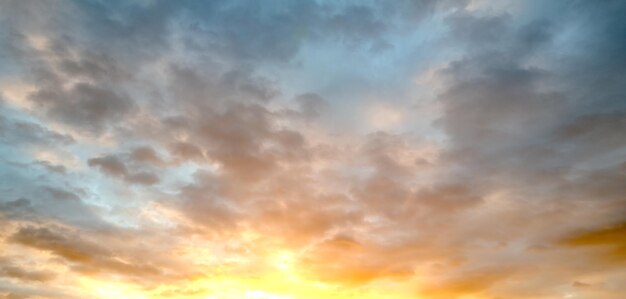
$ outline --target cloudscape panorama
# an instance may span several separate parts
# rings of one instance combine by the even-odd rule
[[[600,299],[626,299],[626,1],[616,0],[207,0],[0,0],[0,299]]]

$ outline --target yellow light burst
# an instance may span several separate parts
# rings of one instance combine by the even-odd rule
[[[391,298],[390,288],[386,288],[384,284],[361,287],[348,287],[337,284],[315,280],[305,276],[303,269],[298,269],[297,265],[298,253],[285,249],[271,250],[264,261],[268,266],[256,272],[243,272],[236,268],[221,270],[219,274],[212,274],[175,282],[165,283],[156,287],[148,288],[126,282],[106,281],[86,276],[79,279],[81,291],[88,294],[93,298],[158,299],[300,299],[334,298],[343,299],[372,299]],[[405,294],[394,293],[392,297],[400,299],[411,298]]]

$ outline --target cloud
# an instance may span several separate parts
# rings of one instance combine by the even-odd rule
[[[316,278],[327,281],[344,283],[348,285],[362,285],[377,279],[408,279],[414,274],[410,264],[402,263],[398,260],[382,258],[376,254],[376,250],[349,237],[343,236],[335,236],[334,238],[321,242],[305,254],[301,261],[303,268],[308,269]],[[336,260],[336,263],[329,264],[325,262],[332,259]]]
[[[511,274],[509,272],[502,269],[478,269],[473,271],[469,271],[465,273],[461,273],[459,277],[454,277],[448,278],[438,284],[428,287],[421,291],[421,294],[435,298],[448,298],[451,296],[460,296],[468,294],[474,294],[483,292],[504,279]]]
[[[0,12],[0,76],[0,216],[3,257],[0,261],[0,298],[97,298],[99,289],[119,293],[118,297],[215,297],[214,283],[222,288],[259,287],[259,292],[308,297],[421,297],[549,298],[569,295],[593,298],[620,298],[624,249],[623,241],[625,160],[624,36],[626,5],[617,0],[597,4],[531,1],[523,3],[484,1],[290,1],[267,3],[239,1],[188,1],[61,1],[55,4],[8,1]],[[434,86],[413,80],[425,76]],[[246,296],[229,289],[234,299]]]
[[[296,96],[296,100],[299,105],[299,109],[306,119],[313,119],[318,117],[322,114],[323,110],[327,109],[328,103],[320,95],[312,93],[307,93]]]
[[[132,260],[127,260],[128,257],[120,256],[120,252],[114,252],[105,246],[86,239],[75,232],[57,227],[46,227],[26,226],[19,229],[12,235],[8,239],[9,242],[32,248],[50,253],[65,260],[76,271],[86,273],[116,273],[122,275],[140,277],[144,279],[151,277],[155,279],[164,274],[161,269],[147,263],[134,261],[134,256]]]
[[[130,183],[144,185],[154,185],[160,181],[158,176],[152,173],[141,171],[130,172],[127,168],[125,164],[119,157],[109,155],[95,158],[92,158],[87,161],[89,166],[93,167],[97,167],[105,174],[125,180]]]
[[[569,237],[562,242],[566,245],[576,247],[604,247],[607,253],[599,253],[598,258],[605,259],[610,264],[626,262],[626,243],[624,237],[626,233],[626,224],[621,223],[607,228],[603,228],[592,231],[585,232]]]
[[[177,157],[183,160],[191,160],[200,159],[204,157],[202,150],[195,145],[191,143],[185,142],[178,142],[170,145],[171,149],[171,154],[175,157]]]
[[[50,117],[75,126],[89,128],[97,132],[101,132],[106,124],[120,120],[133,110],[133,104],[129,99],[104,88],[92,85],[88,83],[79,83],[68,90],[40,90],[31,96],[32,100],[47,113]]]
[[[143,147],[138,147],[133,150],[130,155],[130,158],[134,161],[141,163],[147,163],[152,164],[159,165],[163,163],[162,159],[156,151],[150,147],[142,146]]]
[[[124,163],[118,158],[114,156],[103,156],[105,157],[93,158],[88,161],[89,166],[95,167],[99,167],[105,173],[112,176],[123,177],[128,175],[128,171]]]
[[[27,282],[37,282],[44,283],[54,279],[56,276],[54,272],[43,270],[39,270],[25,269],[19,266],[13,264],[8,261],[2,260],[0,268],[0,276],[16,279]]]

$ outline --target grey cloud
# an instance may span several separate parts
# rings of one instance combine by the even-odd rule
[[[295,100],[299,106],[299,111],[301,112],[305,119],[310,120],[320,117],[323,112],[328,109],[329,105],[327,101],[323,99],[320,95],[313,93],[306,93],[296,96]]]
[[[462,185],[445,185],[434,188],[426,189],[415,195],[416,203],[429,209],[445,213],[448,212],[452,212],[478,206],[482,202],[482,198],[478,195],[473,193],[473,192],[469,187]]]
[[[260,224],[258,228],[266,234],[279,235],[286,239],[285,241],[300,246],[304,246],[320,240],[327,234],[335,231],[357,226],[362,223],[364,214],[358,208],[358,204],[354,203],[348,195],[339,193],[327,194],[315,194],[314,186],[307,186],[307,176],[300,173],[287,173],[290,179],[283,179],[284,184],[289,184],[288,187],[276,185],[267,186],[272,190],[266,194],[262,192],[255,193],[256,199],[245,204],[248,219],[243,219],[242,223],[256,223]],[[276,193],[281,195],[277,200]],[[295,185],[296,181],[302,185]]]
[[[125,96],[105,88],[87,83],[79,83],[68,90],[51,90],[47,89],[41,90],[32,95],[31,99],[46,111],[47,115],[53,118],[74,126],[90,129],[98,133],[103,131],[106,125],[112,124],[121,120],[133,110],[134,106],[133,102]]]
[[[176,102],[168,103],[177,108],[173,112],[181,113],[188,117],[200,119],[210,113],[227,109],[231,105],[236,105],[242,103],[265,103],[275,98],[280,92],[277,86],[268,79],[255,73],[253,69],[245,67],[224,68],[224,66],[209,66],[205,69],[174,64],[169,66],[168,83],[172,98]],[[166,116],[171,117],[171,114]]]
[[[397,161],[397,151],[400,151],[410,149],[412,145],[407,137],[381,132],[377,132],[368,135],[362,150],[367,157],[372,166],[376,167],[377,173],[383,176],[401,179],[405,179],[413,174],[415,163],[410,163],[406,165]]]
[[[159,182],[160,180],[158,176],[152,173],[146,172],[138,172],[127,176],[126,178],[128,182],[137,184],[146,185],[153,185]]]
[[[443,106],[443,114],[439,123],[449,138],[442,164],[449,166],[446,180],[471,186],[470,192],[454,197],[435,195],[422,197],[440,207],[448,206],[447,201],[456,208],[468,203],[469,212],[454,217],[462,223],[467,215],[484,209],[485,200],[500,190],[507,190],[515,203],[511,211],[500,210],[491,216],[516,239],[531,242],[558,243],[560,237],[584,227],[595,227],[623,221],[624,201],[621,187],[617,182],[623,178],[624,155],[615,154],[623,149],[625,139],[614,132],[620,128],[625,110],[617,82],[624,83],[623,77],[611,73],[622,65],[615,55],[612,67],[602,61],[614,54],[611,49],[585,48],[588,39],[610,45],[615,37],[601,22],[592,24],[581,21],[606,34],[585,36],[566,45],[560,44],[565,30],[560,24],[575,24],[586,18],[604,16],[613,19],[607,9],[623,6],[612,3],[600,10],[584,10],[572,7],[564,8],[557,19],[546,22],[543,18],[522,22],[511,16],[498,16],[490,18],[460,15],[448,20],[457,28],[452,32],[468,50],[465,56],[452,63],[440,74],[447,86],[438,99]],[[508,241],[508,237],[485,223],[466,221],[478,225],[466,233],[476,239]],[[498,288],[488,276],[474,283],[469,280],[466,292],[471,292],[475,284],[477,292],[496,294]],[[548,217],[553,225],[551,229],[517,230],[515,225],[543,217]],[[578,268],[566,267],[565,271],[587,273],[595,271],[592,265]],[[444,283],[441,291],[463,287],[452,281],[450,285]],[[580,49],[573,56],[559,51],[568,48]],[[555,291],[546,286],[535,291],[550,293]],[[504,264],[489,272],[505,270]],[[517,264],[514,268],[524,273],[524,268]],[[585,205],[593,206],[593,212],[584,209]],[[567,221],[578,215],[577,222]]]
[[[207,109],[214,109],[220,107],[229,102],[266,102],[274,98],[279,92],[272,82],[263,77],[256,75],[252,69],[243,67],[238,67],[221,72],[218,70],[211,70],[208,72],[205,70],[190,68],[177,65],[171,65],[170,70],[172,89],[177,97],[177,100],[186,100],[194,108],[206,106]]]
[[[184,186],[180,191],[181,202],[177,203],[179,209],[185,213],[189,218],[198,223],[216,230],[232,228],[236,226],[237,222],[242,215],[239,211],[240,207],[237,202],[228,196],[226,182],[222,179],[208,173],[196,173],[194,183]]]
[[[124,3],[99,3],[95,2],[73,3],[48,11],[55,16],[41,21],[40,28],[52,40],[43,53],[25,51],[23,59],[19,59],[26,67],[34,61],[45,61],[44,56],[53,57],[53,61],[38,65],[35,76],[43,87],[30,97],[41,106],[49,117],[81,129],[87,129],[98,134],[122,122],[141,106],[136,98],[131,100],[119,83],[134,83],[132,76],[138,65],[153,53],[167,50],[172,31],[194,32],[194,39],[185,44],[192,51],[205,53],[203,61],[215,61],[207,73],[193,74],[189,69],[178,72],[182,79],[175,82],[173,90],[181,89],[175,96],[180,101],[180,96],[197,99],[191,106],[212,106],[216,102],[227,100],[256,99],[265,102],[280,93],[266,78],[251,75],[256,63],[262,61],[289,61],[306,41],[322,38],[339,38],[369,45],[371,40],[378,40],[385,31],[385,15],[391,13],[378,4],[368,6],[349,4],[338,6],[297,1],[278,4],[261,5],[245,1],[230,3],[215,2],[202,4],[183,2],[174,3],[158,1],[150,4]],[[40,15],[46,6],[40,7],[12,2],[11,8],[28,15]],[[65,90],[57,88],[75,78],[89,79],[89,83],[80,83]],[[80,28],[72,28],[72,20],[84,23]],[[416,6],[433,6],[426,1]],[[111,43],[95,41],[94,36]],[[75,15],[75,18],[63,18],[64,15]],[[22,43],[27,47],[25,38]],[[199,103],[208,100],[207,104]]]
[[[51,194],[53,198],[58,200],[65,201],[80,201],[80,200],[79,196],[72,192],[52,187],[44,187],[45,190]]]
[[[57,145],[62,146],[74,143],[76,141],[70,136],[55,132],[39,124],[10,117],[11,114],[9,109],[4,109],[6,108],[5,104],[0,101],[0,111],[3,113],[0,116],[0,138],[4,143],[18,145]]]
[[[251,78],[250,73],[243,70],[234,70],[223,74],[219,85],[224,88],[242,93],[244,98],[250,98],[262,101],[267,101],[275,97],[279,92],[270,85],[272,84],[261,78]]]
[[[221,4],[216,7],[212,20],[200,19],[192,27],[197,33],[208,37],[200,46],[229,57],[245,60],[259,60],[282,61],[288,60],[294,56],[300,48],[302,40],[310,34],[318,20],[319,7],[311,2],[288,2],[283,5],[270,4],[264,5],[258,3],[239,1],[228,5]]]
[[[376,11],[371,8],[366,6],[355,5],[344,8],[344,10],[334,14],[328,19],[329,32],[337,32],[340,38],[346,39],[350,42],[360,42],[369,40],[373,37],[378,37],[384,34],[387,29],[387,24],[376,15]]]
[[[458,35],[485,34],[491,31],[499,31],[483,38],[476,37],[466,40],[472,50],[466,57],[450,65],[443,73],[448,80],[448,89],[439,96],[444,106],[444,115],[440,121],[449,136],[453,146],[450,150],[457,161],[472,171],[477,171],[487,176],[491,173],[500,173],[500,169],[515,169],[509,176],[522,176],[525,180],[542,172],[551,172],[572,167],[583,158],[583,151],[587,157],[600,154],[600,147],[609,135],[600,133],[594,143],[596,152],[587,150],[591,144],[581,137],[575,141],[577,132],[583,133],[584,119],[603,119],[607,113],[587,112],[579,117],[580,125],[573,125],[571,117],[604,97],[600,89],[596,94],[581,99],[578,90],[579,86],[586,86],[587,82],[578,80],[568,71],[560,67],[527,67],[527,61],[539,57],[553,57],[551,44],[555,42],[563,29],[541,19],[533,20],[526,24],[516,24],[511,17],[476,18],[463,11],[451,20]],[[619,139],[609,137],[613,142],[604,144],[606,149],[620,145]],[[562,18],[571,23],[572,11],[567,11]],[[570,56],[562,59],[573,59],[564,65],[577,64],[577,58]],[[612,118],[619,119],[622,111],[611,111]],[[599,76],[603,76],[603,70],[595,69]],[[580,16],[581,12],[574,9],[574,15]],[[601,53],[595,53],[598,59],[603,59]],[[548,181],[554,182],[559,177],[554,177]],[[618,103],[614,101],[613,106],[619,107]],[[479,29],[486,26],[488,31]]]
[[[509,26],[510,16],[502,16],[504,15],[495,16],[477,17],[463,11],[459,11],[447,18],[451,28],[451,38],[455,42],[467,44],[471,47],[477,47],[480,49],[492,49],[503,44],[501,42],[506,40],[509,29],[507,26]]]
[[[108,250],[91,243],[86,242],[80,239],[71,238],[64,234],[59,233],[47,228],[28,227],[24,227],[10,237],[10,241],[27,246],[53,252],[55,254],[74,262],[86,262],[94,256],[104,255],[108,255]]]
[[[88,165],[92,167],[98,167],[100,170],[109,175],[127,180],[128,182],[140,184],[145,185],[151,185],[156,183],[159,181],[158,177],[154,174],[146,172],[130,172],[127,167],[125,163],[118,157],[109,155],[110,156],[105,156],[94,158],[88,160]]]
[[[53,221],[92,228],[97,227],[107,227],[108,225],[100,216],[101,210],[96,206],[90,204],[82,199],[86,196],[84,191],[67,186],[41,185],[33,184],[30,181],[28,190],[10,190],[9,194],[20,194],[21,196],[15,199],[8,197],[0,199],[0,207],[2,211],[2,216],[11,221]],[[23,185],[26,183],[19,181],[17,185]]]
[[[89,159],[87,162],[90,167],[96,167],[106,174],[115,177],[122,179],[130,183],[144,185],[148,186],[156,184],[160,181],[159,177],[155,174],[145,171],[130,171],[122,159],[113,155],[106,155],[99,157]]]
[[[120,177],[124,177],[128,175],[128,171],[126,165],[122,161],[122,160],[117,157],[113,156],[102,156],[104,157],[93,158],[88,160],[89,166],[94,167],[98,167],[105,173],[112,176]]]
[[[0,203],[0,208],[1,214],[0,214],[2,218],[6,217],[10,219],[19,218],[23,218],[25,214],[32,214],[34,211],[29,200],[25,198],[20,198],[8,201]]]
[[[29,226],[20,228],[16,233],[9,237],[9,241],[14,243],[44,251],[49,252],[70,262],[76,271],[98,273],[103,271],[107,271],[132,276],[139,276],[146,277],[159,275],[160,271],[151,265],[139,263],[133,264],[120,259],[111,249],[84,239],[75,233],[57,228],[47,228]]]
[[[81,225],[87,227],[107,227],[108,225],[100,216],[101,211],[98,207],[88,203],[89,202],[82,199],[86,196],[86,191],[79,189],[74,189],[64,186],[43,186],[42,188],[45,193],[39,194],[40,197],[32,200],[33,204],[33,208],[37,211],[35,218],[42,218],[48,215],[54,218],[74,224]]]
[[[202,150],[194,144],[186,142],[178,142],[170,145],[170,151],[173,156],[185,160],[193,160],[200,159],[204,158],[204,154]]]
[[[45,161],[37,161],[36,164],[42,166],[46,169],[54,173],[66,174],[67,173],[67,169],[65,166],[61,165],[55,165],[49,162]]]
[[[353,47],[375,48],[383,44],[390,45],[382,38],[388,30],[390,18],[400,16],[410,22],[421,17],[413,18],[418,15],[426,16],[436,10],[439,5],[431,1],[407,1],[398,6],[403,7],[397,11],[382,2],[363,3],[357,2],[348,2],[336,5],[311,1],[289,1],[278,3],[267,3],[261,4],[248,1],[235,1],[228,4],[217,3],[208,9],[200,6],[192,10],[184,10],[191,19],[182,23],[184,29],[194,31],[194,37],[187,42],[195,48],[218,54],[225,59],[250,62],[266,61],[277,62],[289,62],[295,59],[303,46],[316,41],[330,41],[337,44]],[[416,14],[407,14],[408,10],[413,10]],[[203,18],[197,17],[201,13],[205,14]],[[205,18],[209,14],[214,18]]]
[[[444,127],[459,147],[465,147],[470,150],[480,150],[487,144],[494,147],[486,147],[486,151],[494,151],[498,150],[497,146],[502,147],[509,146],[513,143],[523,144],[526,138],[537,138],[536,134],[541,134],[541,130],[549,130],[556,117],[563,113],[564,100],[562,94],[537,91],[534,87],[543,75],[539,71],[518,69],[512,69],[500,69],[488,70],[486,75],[464,81],[460,80],[442,96],[445,102],[445,115],[443,121]]]
[[[613,111],[605,113],[601,112],[597,113],[584,114],[566,121],[558,128],[554,134],[554,138],[555,142],[561,143],[565,146],[570,145],[566,152],[573,157],[576,157],[582,161],[590,159],[602,155],[610,155],[618,149],[623,148],[626,144],[626,138],[622,138],[626,123],[626,113],[618,111]]]
[[[469,0],[401,0],[398,5],[393,7],[399,14],[407,16],[411,20],[420,21],[426,18],[432,17],[437,11],[441,10],[445,11],[447,10],[464,8],[468,4]]]
[[[244,181],[249,180],[255,180],[263,177],[267,178],[270,173],[277,168],[277,161],[283,155],[296,150],[300,148],[290,148],[288,143],[294,138],[281,138],[282,134],[273,128],[272,112],[262,106],[256,105],[233,105],[222,113],[217,113],[199,122],[194,130],[197,142],[203,144],[209,157],[218,161],[222,164],[227,172]]]
[[[124,69],[114,61],[112,57],[97,52],[83,51],[82,57],[74,58],[67,58],[72,55],[69,53],[63,53],[62,59],[58,64],[60,71],[66,73],[68,76],[76,78],[87,78],[98,81],[105,80],[112,78],[116,80],[128,79],[132,76],[126,72],[129,72]],[[64,49],[65,45],[56,45],[58,52],[70,52],[70,49]],[[55,41],[55,43],[64,44],[69,41]]]
[[[8,261],[0,260],[0,276],[8,277],[14,279],[16,279],[27,282],[47,282],[55,278],[56,274],[52,271],[27,269],[14,264]]]
[[[159,155],[153,148],[145,146],[141,146],[143,147],[138,147],[134,149],[130,154],[130,159],[137,162],[142,163],[146,163],[158,165],[162,164],[163,162],[162,158]]]

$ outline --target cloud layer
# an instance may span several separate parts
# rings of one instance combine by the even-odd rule
[[[6,1],[0,2],[0,274],[0,298],[391,298],[621,298],[626,291],[626,230],[626,54],[626,4],[621,1],[385,1],[46,1]]]

